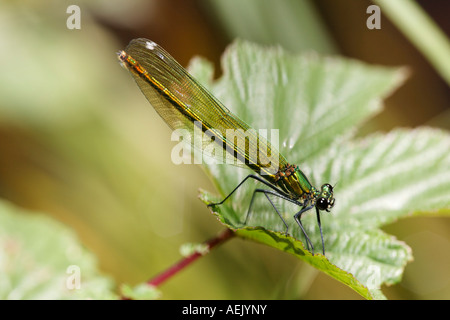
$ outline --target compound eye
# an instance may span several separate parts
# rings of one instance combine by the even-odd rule
[[[319,197],[316,203],[316,207],[320,210],[325,210],[327,209],[329,204],[327,199],[323,198],[324,197],[320,197],[320,199]]]
[[[326,189],[330,191],[329,192],[333,193],[331,192],[333,192],[333,188],[330,184],[326,183],[328,184],[325,184],[322,186],[322,190]]]

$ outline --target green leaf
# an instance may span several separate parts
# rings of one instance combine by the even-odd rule
[[[117,298],[113,292],[114,284],[108,277],[100,274],[97,268],[97,262],[92,254],[82,247],[73,232],[61,224],[44,215],[30,212],[17,208],[5,202],[0,202],[0,299],[106,299]]]
[[[197,72],[199,61],[190,69],[231,110],[256,129],[279,129],[279,150],[292,163],[298,164],[316,187],[327,182],[335,185],[336,204],[331,213],[321,213],[326,253],[326,257],[320,254],[313,255],[303,246],[303,236],[291,216],[299,210],[285,201],[274,200],[289,225],[289,236],[284,235],[285,227],[264,197],[258,198],[247,225],[243,224],[256,183],[249,183],[238,190],[228,202],[213,208],[219,220],[239,235],[293,254],[350,287],[367,299],[382,298],[381,285],[399,282],[405,266],[412,258],[411,250],[406,244],[383,232],[378,227],[410,214],[449,213],[450,201],[445,191],[450,189],[450,155],[450,138],[448,133],[432,129],[396,130],[386,135],[378,134],[355,140],[354,135],[363,122],[381,110],[381,100],[400,84],[405,75],[404,69],[371,66],[355,61],[338,58],[324,58],[313,54],[291,55],[278,48],[265,49],[239,40],[229,48],[223,58],[224,75],[213,84],[205,77],[212,72]],[[228,194],[250,171],[224,165],[209,165],[207,170],[221,194],[220,198],[203,191],[200,198],[206,203],[216,202]],[[320,253],[321,244],[315,214],[305,214],[301,219],[316,249]]]

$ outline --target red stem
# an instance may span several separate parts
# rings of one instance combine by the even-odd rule
[[[202,253],[198,252],[194,252],[194,253],[182,259],[178,262],[170,267],[147,282],[147,284],[157,287],[158,286],[189,265],[203,255]],[[233,237],[234,233],[231,229],[226,229],[215,237],[205,242],[208,250],[205,252],[208,252],[215,247]]]

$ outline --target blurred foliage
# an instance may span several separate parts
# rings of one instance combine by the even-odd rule
[[[275,6],[272,0],[248,0],[244,2],[237,0],[214,0],[212,1],[202,1],[203,4],[216,14],[218,20],[232,39],[236,37],[247,39],[262,44],[268,44],[273,45],[277,44],[290,51],[295,52],[306,50],[313,50],[319,53],[337,53],[337,49],[329,33],[327,32],[326,27],[320,19],[317,10],[310,1],[279,1]]]
[[[1,273],[0,284],[0,299],[114,299],[118,297],[112,293],[114,289],[114,282],[98,273],[96,258],[78,243],[78,239],[70,229],[45,215],[27,212],[2,201],[0,205],[0,269]]]
[[[427,59],[434,67],[437,73],[441,75],[448,85],[450,85],[450,63],[447,62],[450,55],[450,42],[446,36],[429,16],[427,16],[419,5],[415,1],[407,0],[388,1],[384,0],[377,0],[375,1],[387,15],[414,45]]]
[[[179,259],[179,247],[186,242],[201,242],[222,228],[197,198],[198,187],[214,190],[202,169],[195,166],[174,166],[170,160],[170,132],[117,62],[115,53],[137,36],[151,38],[163,46],[185,65],[193,54],[202,54],[216,63],[228,40],[223,24],[231,19],[226,17],[219,19],[200,2],[180,0],[160,1],[79,1],[82,17],[81,30],[66,29],[67,8],[73,2],[52,0],[32,1],[0,1],[0,31],[2,52],[0,82],[0,196],[20,206],[46,213],[75,230],[84,245],[97,256],[102,272],[111,276],[117,284],[143,282]],[[440,106],[448,106],[448,98],[435,76],[384,18],[381,32],[371,34],[365,27],[365,9],[371,2],[362,0],[347,7],[338,1],[318,1],[300,10],[299,4],[276,0],[276,6],[283,12],[264,34],[273,36],[264,43],[281,43],[281,36],[290,34],[289,42],[298,42],[298,49],[320,47],[309,42],[321,43],[322,52],[337,52],[337,48],[362,60],[392,65],[409,65],[413,71],[411,80],[387,102],[388,109],[367,126],[368,130],[404,125],[416,125],[428,120],[437,125],[448,128],[450,122]],[[240,299],[279,298],[360,298],[354,292],[337,282],[316,272],[290,255],[249,241],[233,240],[204,257],[161,288],[165,299],[188,298]],[[401,221],[383,228],[412,246],[416,261],[406,268],[403,283],[385,291],[388,298],[450,298],[450,256],[449,225],[447,219],[420,218]],[[300,42],[298,24],[306,20],[297,18],[308,7],[316,13],[307,13],[310,26],[299,25],[307,33]],[[271,13],[274,2],[266,1],[258,10],[249,8],[247,12]]]

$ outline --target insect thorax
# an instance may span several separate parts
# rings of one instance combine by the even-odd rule
[[[275,184],[293,199],[302,202],[302,203],[309,200],[313,197],[313,192],[315,188],[311,186],[311,185],[306,177],[298,167],[299,166],[287,164],[279,170],[275,175],[274,180]]]

